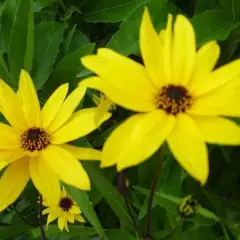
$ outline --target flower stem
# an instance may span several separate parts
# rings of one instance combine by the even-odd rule
[[[39,196],[39,220],[40,230],[42,238],[42,240],[47,240],[44,230],[43,221],[42,215],[43,199],[41,193]]]
[[[162,165],[162,157],[160,157],[159,162],[158,160],[156,172],[152,182],[150,191],[149,196],[147,211],[146,222],[146,237],[150,237],[151,223],[151,217],[152,207],[153,199],[157,184],[158,180],[160,176],[160,172]]]

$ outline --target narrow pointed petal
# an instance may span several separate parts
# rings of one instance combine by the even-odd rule
[[[168,144],[173,154],[176,159],[180,164],[191,176],[197,180],[203,185],[206,183],[209,173],[209,169],[207,151],[206,145],[203,140],[199,128],[193,119],[189,116],[185,114],[179,114],[177,118],[176,126],[172,132],[167,139]]]
[[[159,37],[154,28],[150,18],[148,10],[147,11],[147,7],[144,12],[142,21],[140,29],[140,47],[141,51],[148,74],[151,76],[151,80],[154,86],[158,88],[162,86],[163,84],[167,84],[168,82],[164,72],[163,65],[164,67],[163,56],[163,45],[162,45]]]
[[[205,44],[197,51],[196,58],[195,68],[193,74],[191,82],[187,85],[191,92],[192,91],[196,90],[194,86],[197,85],[201,84],[205,81],[206,81],[205,77],[211,72],[216,64],[220,54],[220,48],[216,41],[212,41]]]
[[[20,146],[20,137],[18,133],[15,129],[10,126],[6,124],[0,123],[0,149],[12,149],[19,148]]]
[[[43,156],[38,156],[38,158],[32,158],[30,161],[30,172],[31,178],[35,186],[39,192],[43,195],[44,199],[46,199],[50,205],[57,205],[60,198],[60,185],[58,177],[54,171],[47,165],[42,157]]]
[[[194,30],[192,25],[188,19],[182,15],[178,15],[174,27],[174,34],[172,55],[173,59],[173,81],[176,83],[187,84],[189,81],[193,71],[193,69],[195,62],[196,50],[195,35]]]
[[[70,223],[74,223],[74,219],[75,221],[74,216],[74,215],[70,213],[67,213],[67,219]]]
[[[62,148],[57,146],[51,145],[44,151],[43,152],[44,159],[50,166],[58,175],[60,179],[68,184],[83,190],[89,190],[90,188],[90,181],[88,176],[86,172],[79,161],[76,158],[75,159],[71,153]]]
[[[1,193],[0,204],[0,211],[4,210],[7,207],[11,204],[17,199],[24,189],[28,182],[30,177],[29,178],[29,173],[28,166],[29,162],[28,159],[24,158],[17,161],[11,164],[6,170],[2,176],[0,180],[0,189]]]
[[[45,104],[43,108],[41,113],[42,119],[42,127],[46,129],[48,128],[48,127],[52,122],[55,118],[61,107],[66,97],[68,90],[68,84],[63,84],[52,94]]]
[[[70,152],[76,159],[81,160],[100,160],[101,158],[101,151],[92,148],[88,148],[78,147],[68,144],[62,144],[61,147]]]
[[[19,99],[11,87],[8,86],[5,82],[1,80],[0,85],[0,99],[1,111],[9,123],[16,129],[20,131],[22,131],[26,130],[28,126],[23,113],[21,104]]]
[[[61,231],[63,230],[65,223],[65,217],[64,216],[60,216],[58,219],[58,226]]]
[[[174,125],[174,117],[166,115],[163,111],[158,110],[151,113],[145,114],[137,114],[133,116],[128,119],[123,123],[115,130],[113,132],[106,141],[103,149],[101,165],[103,167],[111,166],[117,164],[118,171],[128,167],[136,165],[144,161],[157,151],[160,146],[164,141],[172,129]]]
[[[36,90],[32,80],[30,76],[25,70],[21,70],[19,83],[18,96],[19,96],[22,103],[22,107],[26,121],[27,121],[29,127],[38,126],[39,126],[40,122],[40,106]]]
[[[47,221],[47,225],[49,225],[49,223],[50,223],[57,219],[58,216],[56,215],[54,215],[50,213],[48,216]]]
[[[97,108],[88,108],[79,111],[75,113],[69,121],[61,128],[52,135],[52,140],[50,141],[54,144],[60,144],[71,141],[86,135],[88,134],[99,127],[102,123],[111,117],[111,114],[107,112],[103,117],[98,123],[95,120],[96,115],[97,111]]]
[[[219,88],[228,84],[232,81],[236,80],[236,78],[240,77],[240,59],[233,61],[217,69],[206,76],[204,81],[197,83],[199,82],[197,82],[193,85],[192,90],[197,96],[201,96],[205,94],[218,89]]]
[[[74,206],[71,207],[70,212],[73,214],[80,214],[81,212],[79,208],[80,207],[78,207],[74,205]]]
[[[195,99],[194,103],[188,111],[191,114],[203,116],[215,116],[217,115],[235,117],[240,117],[240,82],[238,77],[237,79],[222,87],[217,89],[216,90]]]
[[[194,117],[195,120],[199,128],[204,140],[205,141],[209,143],[215,144],[234,145],[240,145],[240,128],[237,124],[230,120],[220,117]]]
[[[130,94],[127,89],[127,84],[125,88],[126,89],[121,89],[117,87],[119,86],[112,85],[105,81],[105,79],[101,79],[100,77],[91,77],[84,80],[80,83],[80,84],[100,91],[106,95],[111,101],[123,107],[134,111],[141,112],[147,112],[156,109],[156,107],[153,100],[154,98],[154,94],[151,99],[147,100],[142,99],[141,97],[134,97],[136,96]]]
[[[76,215],[75,218],[78,222],[83,223],[85,222],[84,218],[80,215]]]
[[[55,118],[48,128],[49,129],[47,129],[49,133],[52,133],[59,129],[62,125],[66,123],[67,121],[71,116],[78,105],[85,95],[86,89],[84,86],[80,86],[77,88],[70,94],[62,105],[57,114]]]

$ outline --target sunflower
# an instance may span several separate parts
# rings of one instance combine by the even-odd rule
[[[196,47],[194,30],[188,19],[182,15],[178,15],[173,27],[171,14],[168,18],[167,27],[158,34],[153,27],[147,8],[144,12],[140,29],[140,47],[145,66],[106,48],[99,49],[96,55],[87,56],[82,58],[82,63],[89,69],[98,75],[85,80],[81,84],[100,91],[116,104],[136,112],[116,129],[112,133],[104,144],[101,162],[102,167],[112,166],[116,164],[119,171],[125,168],[136,165],[147,159],[166,141],[176,159],[189,174],[203,184],[205,184],[209,174],[209,167],[206,143],[217,144],[238,145],[240,141],[240,128],[235,123],[223,117],[240,117],[240,80],[240,60],[236,60],[213,71],[221,50],[215,41],[210,41],[196,51]]]
[[[43,200],[43,205],[47,207],[47,208],[43,210],[43,214],[48,214],[47,223],[47,225],[58,218],[58,226],[61,231],[62,231],[64,227],[67,231],[69,231],[68,226],[68,222],[73,223],[74,223],[76,219],[78,222],[83,223],[85,222],[84,218],[79,214],[81,214],[81,210],[80,209],[71,197],[69,196],[64,188],[62,188],[61,195],[59,199],[58,200],[57,204],[53,205],[49,204],[47,201]]]
[[[37,94],[30,76],[26,71],[22,70],[20,74],[19,88],[17,94],[3,81],[0,82],[0,104],[2,113],[11,126],[0,122],[0,170],[7,166],[0,180],[0,190],[1,194],[0,203],[0,211],[16,200],[23,190],[30,178],[38,190],[49,203],[56,204],[60,197],[60,180],[77,188],[84,190],[90,190],[90,182],[87,174],[78,160],[99,159],[101,153],[96,150],[87,148],[78,148],[65,143],[81,137],[96,129],[99,125],[95,123],[96,108],[89,108],[78,111],[74,113],[74,111],[85,94],[86,88],[81,86],[77,88],[66,98],[68,90],[68,84],[61,85],[49,98],[41,111]],[[106,113],[99,122],[99,124],[109,118],[110,114]]]

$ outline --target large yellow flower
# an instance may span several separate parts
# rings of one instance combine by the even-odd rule
[[[58,226],[61,231],[65,228],[68,232],[69,231],[68,226],[68,222],[74,223],[76,219],[80,224],[85,222],[84,218],[79,214],[81,214],[81,210],[80,209],[74,201],[67,193],[65,189],[63,188],[61,192],[61,195],[59,199],[57,204],[53,205],[49,204],[47,201],[43,201],[43,205],[47,207],[44,211],[43,209],[43,214],[48,214],[47,223],[47,225],[53,221],[57,219],[58,219]]]
[[[240,144],[240,129],[236,124],[222,116],[240,117],[240,78],[240,59],[212,71],[220,54],[219,47],[215,41],[208,42],[197,51],[196,50],[194,29],[188,19],[182,15],[177,15],[175,25],[172,27],[172,15],[168,17],[167,27],[158,34],[154,29],[147,10],[145,10],[140,29],[140,47],[145,67],[109,49],[99,49],[96,55],[87,56],[82,58],[82,63],[89,69],[99,75],[86,80],[81,84],[101,91],[113,102],[138,113],[129,118],[114,131],[104,144],[102,158],[102,167],[116,165],[119,171],[130,166],[137,165],[151,156],[160,146],[166,140],[174,156],[187,171],[191,175],[203,184],[206,182],[209,172],[207,150],[205,142],[217,144],[226,144],[235,145]]]
[[[0,86],[0,102],[1,110],[6,119],[12,126],[0,122],[0,170],[9,165],[0,179],[0,211],[16,200],[23,190],[30,178],[38,190],[49,203],[56,204],[60,197],[60,185],[59,180],[78,188],[85,190],[90,190],[90,182],[87,174],[78,160],[100,159],[100,154],[97,150],[85,148],[78,148],[65,143],[83,136],[96,129],[98,126],[95,121],[95,117],[97,108],[88,108],[73,113],[75,109],[85,94],[86,88],[81,86],[76,89],[66,98],[68,90],[68,84],[62,85],[51,95],[41,111],[37,94],[32,81],[28,73],[22,70],[20,75],[19,88],[17,94],[5,83],[1,79]],[[110,114],[106,113],[102,118],[99,124],[109,118]]]

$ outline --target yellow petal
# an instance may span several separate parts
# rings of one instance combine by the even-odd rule
[[[0,170],[2,169],[11,163],[19,159],[24,157],[25,155],[24,151],[22,150],[24,149],[18,148],[17,149],[5,150],[1,150],[0,153]]]
[[[16,130],[8,125],[1,123],[0,124],[0,149],[12,149],[19,148],[20,146],[20,137]]]
[[[80,215],[75,215],[75,219],[79,222],[84,223],[85,222],[84,218]]]
[[[50,208],[47,208],[42,211],[42,215],[49,214],[50,212]],[[44,204],[43,203],[43,205],[44,205]]]
[[[155,92],[154,86],[151,83],[147,75],[146,69],[140,64],[124,56],[117,53],[112,50],[106,48],[102,48],[98,50],[97,55],[84,56],[81,60],[84,66],[85,66],[97,74],[106,81],[109,85],[113,86],[120,91],[136,98],[144,100],[148,100],[152,98],[152,92]]]
[[[188,87],[192,93],[196,91],[195,85],[197,86],[206,80],[205,78],[213,69],[219,57],[220,53],[220,49],[218,45],[215,41],[210,41],[202,46],[197,52],[196,57],[195,69],[194,70],[191,82],[188,85]]]
[[[1,110],[4,116],[7,120],[14,128],[18,130],[23,131],[27,129],[27,123],[24,117],[19,98],[17,96],[10,86],[8,86],[5,82],[1,80],[0,85],[0,100]]]
[[[68,212],[67,215],[67,220],[72,223],[74,223],[74,219],[75,221],[74,216],[74,215]]]
[[[69,121],[61,128],[52,135],[52,140],[50,141],[54,144],[60,144],[71,141],[86,135],[88,134],[99,127],[103,122],[110,118],[111,114],[110,113],[106,113],[98,123],[96,123],[95,118],[97,112],[97,108],[86,108],[75,113]]]
[[[40,107],[38,98],[36,90],[34,85],[30,76],[26,71],[22,70],[21,69],[19,84],[18,95],[20,98],[22,103],[22,107],[26,121],[27,121],[29,127],[39,126],[40,122]]]
[[[43,195],[44,199],[46,199],[50,205],[57,205],[60,198],[60,185],[58,177],[54,171],[45,163],[44,159],[40,156],[37,157],[39,158],[34,158],[30,159],[30,170],[31,178],[35,186],[39,192]]]
[[[197,96],[200,96],[204,94],[208,93],[221,87],[229,83],[234,80],[238,77],[240,76],[240,60],[238,59],[219,68],[209,74],[204,78],[206,79],[198,84],[197,85],[198,82],[195,83],[192,90]]]
[[[62,144],[61,147],[70,152],[76,159],[83,160],[100,160],[101,156],[101,151],[92,148],[88,148],[78,147],[68,144]]]
[[[234,122],[224,118],[218,117],[194,117],[195,120],[200,130],[201,134],[206,142],[216,144],[235,145],[239,145],[240,143],[240,127],[235,123]]]
[[[174,31],[173,48],[172,52],[173,64],[173,81],[176,83],[187,84],[189,81],[193,71],[193,69],[195,62],[196,51],[195,34],[192,25],[188,19],[182,15],[178,15],[174,26]]]
[[[90,181],[88,176],[86,172],[83,168],[80,162],[69,153],[69,152],[62,148],[54,145],[49,145],[43,153],[44,159],[50,166],[58,175],[60,179],[68,184],[83,190],[89,190],[90,188]]]
[[[65,221],[64,226],[67,232],[69,232],[68,226],[68,222],[66,218]]]
[[[153,26],[147,8],[145,8],[140,29],[140,47],[143,59],[147,70],[153,84],[158,88],[162,87],[163,84],[167,84],[168,82],[165,75],[164,70],[162,67],[164,65],[163,58],[163,47],[161,43],[160,39]]]
[[[42,119],[42,127],[46,129],[52,122],[55,118],[64,101],[68,91],[68,84],[63,84],[52,94],[45,104],[43,108],[41,113]]]
[[[118,171],[128,167],[136,165],[142,162],[151,156],[155,152],[157,151],[160,146],[164,141],[172,129],[174,125],[174,118],[170,115],[166,115],[162,110],[157,110],[153,112],[146,114],[137,114],[133,116],[128,119],[123,123],[115,130],[113,132],[106,141],[103,148],[102,158],[101,165],[103,167],[111,166],[117,164]]]
[[[207,151],[206,145],[203,140],[199,129],[197,125],[193,119],[189,116],[185,114],[178,114],[176,125],[174,129],[167,139],[168,144],[172,152],[176,159],[189,174],[194,178],[201,182],[202,186],[206,183],[209,173],[209,169]]]
[[[25,158],[26,159],[21,159],[11,164],[6,170],[2,176],[0,180],[0,189],[1,193],[0,202],[0,211],[4,210],[7,207],[11,204],[17,199],[24,189],[29,179],[29,171],[28,167],[29,161]]]
[[[50,213],[48,216],[47,221],[47,225],[49,225],[49,223],[50,223],[57,219],[58,216],[56,215],[54,215]]]
[[[165,74],[167,77],[169,82],[172,81],[172,43],[173,45],[172,22],[173,16],[170,14],[168,14],[168,18],[167,27],[165,31],[164,30],[164,35],[161,35],[165,38],[163,39],[164,45],[164,66]]]
[[[62,231],[64,227],[65,223],[65,217],[64,216],[60,216],[58,219],[58,228]]]
[[[188,112],[195,115],[208,116],[214,116],[218,115],[225,116],[240,117],[240,82],[238,77],[237,79],[213,91],[194,100],[194,102],[190,109],[189,108]]]
[[[49,133],[52,133],[59,129],[63,124],[67,122],[67,121],[71,116],[78,105],[83,98],[85,94],[86,90],[86,88],[82,86],[79,86],[70,94],[62,105],[57,114],[55,118],[48,128],[49,129],[47,129]]]
[[[147,112],[156,109],[156,107],[153,100],[155,95],[153,93],[151,99],[147,100],[142,99],[142,98],[137,96],[137,97],[130,93],[128,89],[130,89],[126,84],[125,89],[118,88],[118,86],[113,84],[109,84],[105,79],[101,79],[100,77],[90,77],[80,83],[80,85],[83,85],[100,91],[106,95],[110,100],[119,105],[123,107],[134,111],[141,112]],[[134,87],[137,88],[139,87]]]
[[[73,205],[70,210],[71,213],[74,214],[80,214],[81,212],[79,208],[80,207],[78,207],[74,205]]]

